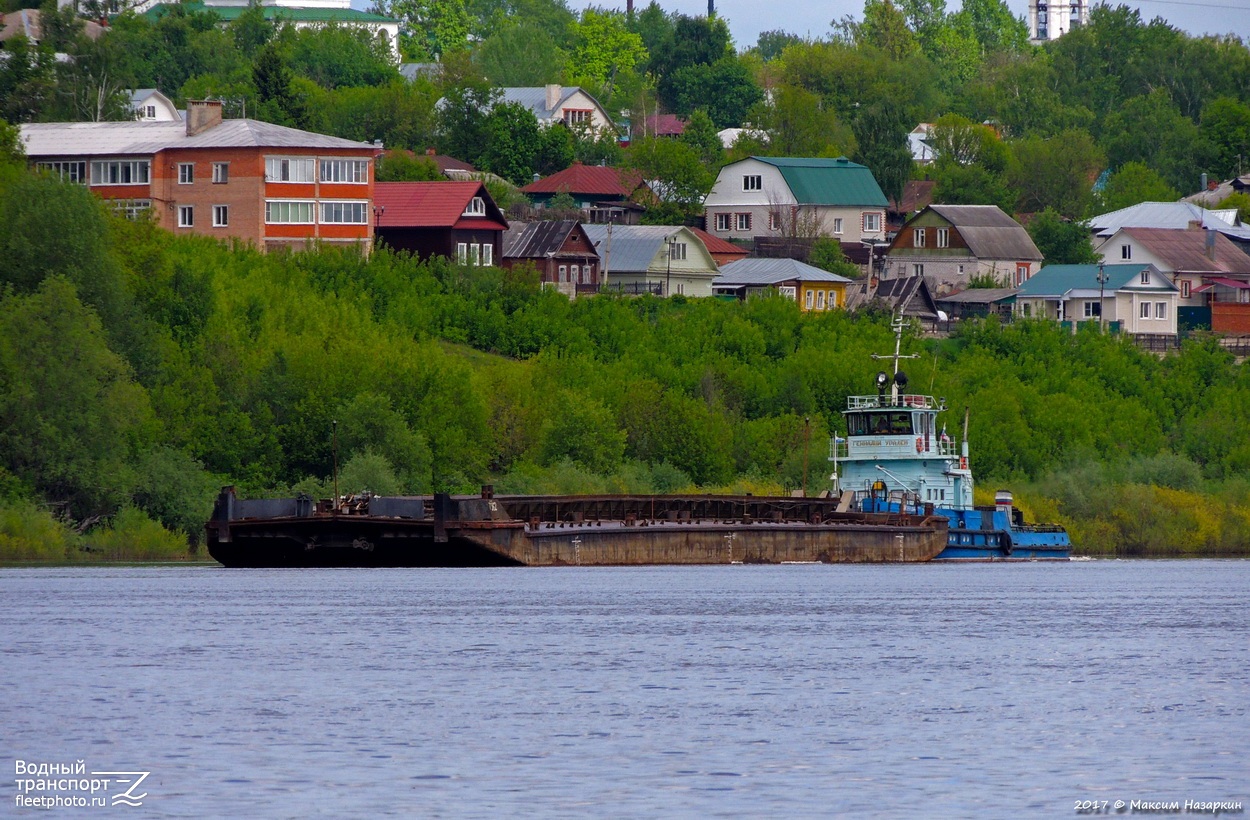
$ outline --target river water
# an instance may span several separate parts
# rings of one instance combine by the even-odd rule
[[[432,570],[230,570],[214,567],[0,569],[0,764],[84,763],[86,771],[145,771],[142,806],[53,810],[52,815],[449,817],[826,816],[940,817],[1073,816],[1080,800],[1122,802],[1130,815],[1133,801],[1250,801],[1250,561],[1087,561],[1012,565],[758,566]],[[21,794],[47,796],[6,777],[0,795],[11,810]]]

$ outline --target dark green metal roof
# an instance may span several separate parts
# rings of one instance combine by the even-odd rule
[[[884,208],[889,203],[871,172],[866,166],[849,161],[846,157],[830,158],[796,158],[756,156],[752,159],[772,165],[779,170],[799,204],[842,206],[855,206],[870,205]]]
[[[1095,264],[1070,265],[1047,265],[1020,286],[1017,297],[1057,296],[1073,290],[1099,290],[1098,279],[1099,265]],[[1160,277],[1159,272],[1148,263],[1103,265],[1103,269],[1107,278],[1103,288],[1107,291],[1115,291],[1137,282],[1143,270],[1150,269],[1153,281],[1157,280],[1159,284],[1139,288],[1145,290],[1176,290],[1175,286],[1165,277]]]

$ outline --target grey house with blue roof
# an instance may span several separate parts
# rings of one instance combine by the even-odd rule
[[[1046,318],[1074,326],[1083,322],[1102,323],[1107,329],[1137,335],[1176,335],[1179,290],[1169,277],[1150,264],[1092,265],[1048,265],[1022,284],[1016,294],[1015,311],[1017,316],[1028,318]]]
[[[754,156],[722,167],[712,190],[705,199],[706,230],[716,236],[727,239],[750,240],[757,236],[807,238],[827,235],[846,243],[877,243],[885,240],[885,218],[888,201],[869,169],[846,158],[792,158]]]

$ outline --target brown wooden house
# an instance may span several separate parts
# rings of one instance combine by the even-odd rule
[[[425,260],[433,256],[443,256],[464,265],[485,266],[498,264],[502,258],[504,233],[509,224],[480,181],[436,181],[376,183],[374,195],[377,240],[393,249],[408,251]]]
[[[599,291],[600,282],[599,258],[595,246],[580,223],[575,220],[552,220],[526,223],[514,223],[505,235],[502,266],[509,268],[526,263],[532,264],[539,272],[543,283],[557,288],[571,296]]]

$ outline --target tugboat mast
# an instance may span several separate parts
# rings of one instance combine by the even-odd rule
[[[899,362],[903,359],[914,359],[919,358],[919,354],[901,354],[901,342],[904,325],[901,313],[892,316],[891,328],[895,331],[895,349],[893,355],[870,354],[873,360],[893,359],[893,367],[891,395],[893,402],[897,404],[899,391]]]

